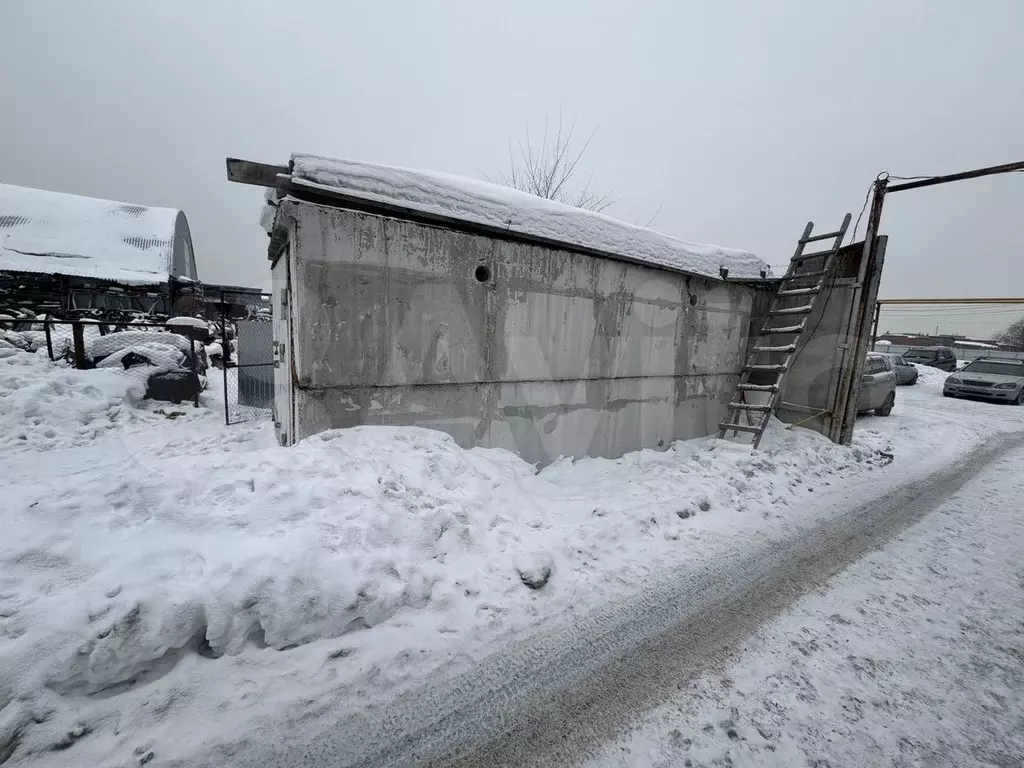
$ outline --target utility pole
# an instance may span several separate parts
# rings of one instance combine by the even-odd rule
[[[869,270],[873,267],[872,261],[875,249],[874,241],[880,226],[883,206],[886,194],[992,175],[1024,171],[1024,161],[967,171],[949,175],[924,178],[890,186],[888,173],[879,174],[874,184],[871,209],[868,219],[863,257]],[[876,320],[871,341],[872,350],[877,337],[877,325],[878,309],[876,306]]]

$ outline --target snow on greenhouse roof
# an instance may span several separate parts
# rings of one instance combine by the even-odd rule
[[[171,274],[176,222],[180,211],[166,208],[157,208],[4,184],[0,184],[0,270],[41,274],[58,274],[113,281],[128,284],[156,284],[166,282]]]
[[[767,264],[751,252],[712,245],[688,242],[598,213],[577,208],[489,182],[435,172],[300,154],[292,155],[291,182],[297,188],[337,190],[350,197],[500,230],[508,235],[540,239],[597,252],[610,257],[719,279],[721,268],[729,269],[729,278],[760,279],[762,271],[769,272]]]

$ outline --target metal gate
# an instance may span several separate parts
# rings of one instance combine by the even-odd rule
[[[270,316],[252,315],[245,319],[231,320],[226,315],[221,317],[223,373],[223,393],[226,424],[231,425],[255,420],[271,418],[274,399],[273,374],[274,368],[273,345],[273,324]]]

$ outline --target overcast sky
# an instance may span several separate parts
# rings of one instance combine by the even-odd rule
[[[266,237],[258,224],[261,190],[225,182],[225,156],[283,164],[292,152],[308,152],[478,176],[506,164],[508,139],[563,113],[596,134],[587,156],[596,187],[622,198],[608,213],[641,222],[661,207],[653,227],[685,239],[751,249],[773,264],[785,264],[807,219],[831,229],[848,210],[856,216],[877,172],[929,176],[1024,159],[1024,2],[1020,0],[804,0],[503,2],[180,1],[8,0],[0,5],[0,181],[185,210],[190,221],[200,274],[206,281],[267,286]],[[889,199],[883,229],[891,236],[882,285],[882,297],[1024,296],[1024,173],[895,195]],[[883,330],[989,332],[1016,315],[930,312],[883,317]]]

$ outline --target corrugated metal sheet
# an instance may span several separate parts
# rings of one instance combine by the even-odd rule
[[[10,185],[0,184],[0,270],[44,274],[59,274],[107,280],[130,284],[164,284],[172,273],[173,256],[179,210],[156,208]]]

